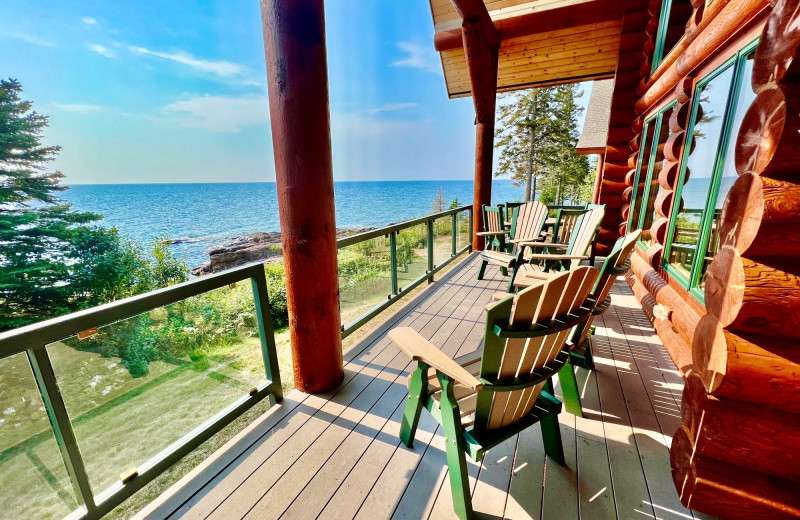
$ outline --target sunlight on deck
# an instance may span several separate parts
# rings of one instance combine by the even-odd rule
[[[498,271],[490,269],[484,281],[475,280],[478,264],[474,255],[425,292],[410,302],[345,355],[345,381],[339,389],[326,395],[305,395],[296,391],[139,514],[139,518],[259,518],[434,518],[454,518],[441,431],[429,414],[423,414],[413,449],[400,445],[398,434],[406,391],[404,382],[413,365],[384,335],[392,326],[411,326],[450,355],[462,355],[480,349],[483,333],[483,308],[505,284]],[[595,322],[597,328],[593,340],[597,371],[577,370],[584,410],[582,419],[563,412],[559,416],[567,464],[562,467],[545,458],[540,429],[533,427],[495,447],[481,464],[468,463],[474,508],[482,518],[604,519],[621,518],[687,519],[701,516],[681,506],[671,478],[668,449],[672,434],[679,426],[683,381],[624,282],[616,282],[611,308]]]

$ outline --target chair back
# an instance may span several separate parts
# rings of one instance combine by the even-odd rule
[[[513,216],[511,222],[510,237],[514,240],[528,240],[530,241],[539,240],[548,215],[548,210],[547,206],[537,201],[533,201],[524,204],[514,209]]]
[[[498,232],[503,231],[504,213],[502,206],[483,206],[483,217],[484,231],[493,232]]]
[[[618,276],[630,267],[629,261],[635,245],[641,234],[641,230],[636,230],[618,239],[600,269],[599,275],[590,295],[590,303],[593,308],[591,316],[582,324],[575,328],[572,339],[573,345],[577,347],[582,345],[587,336],[595,316],[601,314],[610,306],[611,302],[609,295],[611,289]]]
[[[589,210],[580,215],[575,229],[572,233],[570,237],[567,249],[567,254],[572,255],[584,255],[593,243],[605,212],[605,206],[600,206]],[[573,260],[571,268],[580,264],[580,260]]]
[[[576,228],[581,216],[586,213],[586,209],[558,209],[556,214],[553,232],[553,242],[558,243],[568,243],[572,234]]]
[[[567,340],[572,328],[588,319],[591,310],[584,306],[599,273],[595,267],[583,266],[564,272],[542,284],[531,286],[488,307],[485,340],[479,376],[485,381],[484,388],[478,391],[474,423],[477,430],[493,430],[512,425],[530,414],[546,381],[565,363],[569,355]]]

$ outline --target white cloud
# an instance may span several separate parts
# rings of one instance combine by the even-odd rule
[[[193,97],[172,103],[164,107],[167,112],[179,116],[177,121],[180,126],[224,133],[238,132],[247,127],[268,124],[269,118],[268,99],[264,96],[250,96],[234,97],[205,95]]]
[[[85,104],[69,103],[53,103],[53,106],[59,109],[70,112],[94,112],[106,109],[105,107],[98,105]]]
[[[90,16],[86,16],[81,18],[82,22],[88,25],[93,25],[97,24],[97,20],[94,18]]]
[[[396,111],[412,108],[419,105],[416,103],[386,103],[380,107],[368,110],[371,113],[376,113]]]
[[[106,47],[102,45],[96,44],[89,44],[89,49],[105,57],[110,58],[116,58],[117,56],[115,51]]]
[[[227,77],[236,76],[241,74],[246,70],[243,66],[227,61],[213,61],[198,58],[187,52],[180,50],[172,52],[165,52],[153,51],[146,48],[135,46],[128,46],[129,50],[137,54],[156,57],[176,62],[190,67],[199,71],[212,73],[222,77]]]
[[[397,67],[406,67],[415,68],[431,72],[439,72],[441,68],[439,63],[438,54],[432,46],[418,44],[410,42],[398,42],[396,46],[407,54],[404,58],[394,61],[391,65]]]
[[[0,36],[18,40],[27,43],[43,47],[55,47],[57,44],[33,34],[21,32],[4,32],[0,32]]]

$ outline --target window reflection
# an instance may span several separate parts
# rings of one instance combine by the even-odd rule
[[[669,264],[689,278],[700,234],[703,212],[707,202],[713,178],[715,164],[722,137],[724,119],[734,68],[730,66],[696,91],[695,95],[699,97],[691,141],[690,155],[686,161],[683,185],[679,209],[675,218],[675,230],[669,256]]]
[[[641,204],[651,152],[653,133],[656,125],[654,120],[650,120],[645,123],[645,127],[643,133],[644,139],[642,140],[635,180],[634,191],[631,201],[630,229],[639,229],[640,212],[639,211]]]
[[[664,146],[671,134],[668,123],[672,112],[672,108],[670,108],[662,113],[660,119],[656,121],[658,126],[657,135],[658,145],[654,151],[655,155],[654,161],[648,175],[645,189],[647,193],[647,199],[642,206],[642,211],[644,215],[642,229],[641,241],[648,247],[652,244],[652,240],[650,229],[654,221],[657,216],[654,207],[654,202],[660,189],[658,177],[661,170],[665,165],[664,150]]]
[[[732,125],[723,169],[710,232],[703,261],[699,282],[699,287],[704,287],[706,271],[709,265],[720,248],[719,225],[720,216],[723,205],[729,191],[738,176],[735,167],[735,145],[741,123],[748,108],[756,96],[750,86],[753,67],[753,54],[750,54],[742,69],[743,78],[740,83],[741,87],[738,99],[734,110]]]

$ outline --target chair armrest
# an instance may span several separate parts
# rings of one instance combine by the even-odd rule
[[[562,249],[566,249],[568,246],[568,244],[554,243],[543,242],[529,241],[524,241],[524,240],[518,243],[524,247],[545,247],[553,249],[555,248]]]
[[[507,231],[483,232],[477,232],[476,235],[479,236],[489,236],[504,235],[509,234],[509,231],[505,230]]]
[[[500,301],[512,295],[511,293],[506,292],[502,291],[498,291],[493,294],[493,301],[495,302]]]
[[[484,385],[478,379],[414,330],[408,327],[394,328],[388,333],[388,337],[405,353],[413,360],[421,361],[452,378],[459,383],[473,390],[479,390]]]
[[[546,253],[536,253],[538,254],[533,254],[528,258],[540,260],[570,260],[574,259],[585,260],[589,258],[588,256],[580,255],[553,254]]]

